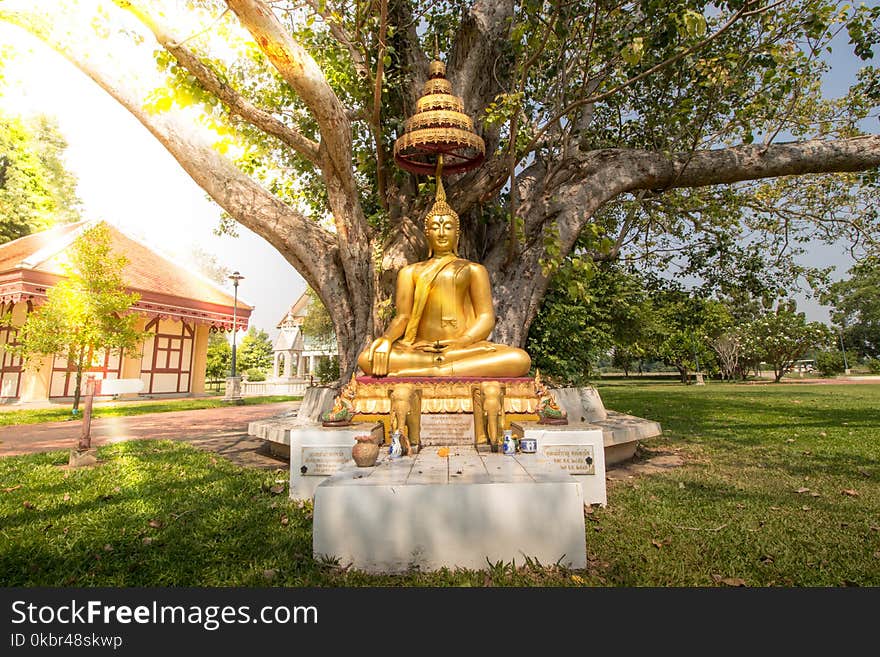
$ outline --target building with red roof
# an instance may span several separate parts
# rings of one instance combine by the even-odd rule
[[[144,383],[142,395],[179,395],[203,393],[205,389],[205,372],[209,331],[232,330],[234,321],[239,330],[246,330],[253,308],[220,289],[216,284],[190,271],[108,224],[113,251],[129,259],[123,275],[128,291],[139,293],[140,299],[132,308],[141,318],[138,328],[150,334],[137,353],[101,354],[90,370],[100,378],[140,378]],[[49,289],[63,278],[68,249],[84,230],[92,226],[94,221],[59,226],[0,245],[0,316],[12,312],[12,326],[0,326],[0,401],[42,401],[73,396],[74,372],[62,354],[46,360],[38,367],[23,368],[21,361],[3,348],[3,344],[14,344],[18,327],[24,323],[26,316],[45,301]]]

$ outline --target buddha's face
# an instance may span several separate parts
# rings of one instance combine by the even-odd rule
[[[456,250],[458,239],[458,231],[455,220],[452,216],[446,215],[437,215],[429,218],[426,224],[426,234],[431,250],[434,255],[444,255]]]

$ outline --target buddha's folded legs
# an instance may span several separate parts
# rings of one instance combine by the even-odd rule
[[[405,377],[418,376],[470,376],[511,377],[522,376],[528,373],[530,366],[530,358],[526,352],[517,348],[483,341],[467,347],[458,349],[449,349],[439,353],[427,352],[395,344],[389,355],[388,371],[391,376]],[[372,374],[371,364],[365,354],[361,354],[359,365],[367,375]]]

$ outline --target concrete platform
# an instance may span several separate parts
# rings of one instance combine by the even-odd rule
[[[342,564],[370,572],[400,572],[415,568],[427,570],[454,568],[482,569],[499,562],[523,564],[527,556],[544,564],[558,563],[576,569],[587,566],[582,492],[579,483],[549,458],[538,455],[478,453],[473,447],[451,447],[449,457],[439,457],[437,447],[425,447],[417,456],[391,459],[384,452],[375,466],[368,469],[346,464],[314,490],[313,548],[315,556],[333,556]]]
[[[581,485],[584,504],[599,504],[603,506],[607,505],[605,455],[603,430],[594,424],[582,423],[563,425],[543,425],[532,422],[515,422],[510,425],[516,435],[535,439],[537,444],[537,453],[555,463]]]

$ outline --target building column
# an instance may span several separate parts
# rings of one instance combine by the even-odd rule
[[[273,370],[273,377],[278,379],[279,375],[279,359],[282,352],[279,351],[274,353]]]
[[[283,374],[285,378],[290,378],[292,375],[292,367],[293,351],[287,351],[284,355],[284,367]]]
[[[193,354],[192,367],[190,377],[190,393],[205,393],[206,368],[207,362],[207,352],[210,329],[208,325],[202,324],[195,324],[194,329]]]
[[[300,351],[297,358],[297,378],[304,378],[304,357]]]

